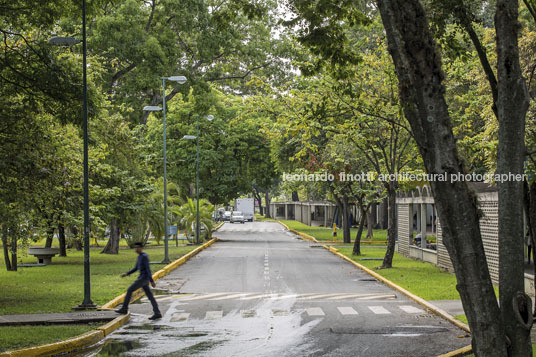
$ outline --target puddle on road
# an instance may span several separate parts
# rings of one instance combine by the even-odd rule
[[[185,334],[180,332],[176,334],[162,334],[163,337],[174,337],[191,338],[202,337],[210,335],[208,333],[200,332],[194,332]]]
[[[113,356],[121,356],[128,352],[138,348],[142,347],[142,344],[136,341],[130,340],[110,339],[105,342],[100,350],[97,355],[102,357]]]
[[[167,354],[163,355],[163,357],[188,357],[198,355],[211,350],[218,345],[224,344],[227,340],[221,340],[219,341],[204,341],[196,344],[174,352]]]

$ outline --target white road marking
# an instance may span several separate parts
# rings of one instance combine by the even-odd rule
[[[240,300],[249,300],[265,298],[265,297],[269,297],[273,294],[259,294],[254,296],[244,297],[240,298]]]
[[[206,299],[212,297],[214,297],[224,295],[229,293],[210,293],[212,294],[208,294],[200,295],[182,299],[182,301],[190,301],[195,300]],[[183,296],[179,296],[176,298],[180,298]]]
[[[223,316],[223,311],[207,311],[205,316],[205,320],[212,320],[221,319]]]
[[[326,300],[332,300],[336,301],[347,300],[367,300],[382,299],[391,300],[396,299],[396,295],[392,294],[359,294],[337,293],[324,293],[320,294],[316,293],[288,294],[265,293],[251,292],[247,293],[229,292],[221,292],[217,293],[197,294],[183,294],[161,297],[163,298],[157,298],[158,301],[166,301],[172,299],[180,299],[181,302],[187,302],[201,300],[214,301],[238,299],[239,300],[245,300],[264,299],[268,298],[273,300],[294,299],[303,301]],[[264,273],[265,287],[270,286],[270,279],[269,272],[265,271]],[[141,302],[149,302],[144,297]]]
[[[377,295],[378,294],[373,294],[367,293],[369,294],[342,294],[338,296],[330,297],[329,296],[328,300],[338,300],[350,298],[366,297],[371,296]]]
[[[390,314],[390,312],[383,307],[381,306],[368,306],[369,309],[375,314]]]
[[[328,294],[319,294],[311,296],[305,297],[301,297],[298,299],[303,300],[309,300],[316,299],[325,298],[333,296],[335,296],[340,295],[337,293],[332,293]]]
[[[255,317],[256,315],[256,310],[241,310],[240,313],[242,318],[248,318]]]
[[[155,297],[158,302],[161,302],[170,300],[176,297],[173,296],[164,296],[160,298],[156,297]],[[147,300],[144,302],[148,302],[148,298]]]
[[[288,316],[289,313],[288,310],[280,309],[273,309],[272,312],[273,316]]]
[[[293,294],[289,295],[283,295],[277,296],[272,298],[272,300],[281,300],[291,298],[295,298],[299,295]]]
[[[224,295],[224,296],[213,298],[208,299],[206,300],[212,301],[216,301],[230,299],[239,298],[244,296],[251,295],[247,293],[240,293],[238,294]]]
[[[307,314],[310,316],[325,316],[325,314],[322,309],[317,307],[312,307],[314,308],[310,308],[306,309]]]
[[[421,309],[410,305],[402,305],[398,307],[400,308],[400,309],[407,313],[413,314],[424,313],[424,310]]]
[[[342,315],[358,315],[358,312],[354,309],[351,307],[337,307],[337,308]]]
[[[384,295],[373,295],[366,297],[362,297],[356,299],[358,300],[372,299],[385,298],[396,299],[396,295],[392,294],[386,294]]]
[[[170,321],[173,322],[184,321],[188,319],[190,315],[190,313],[180,312],[182,313],[174,313],[172,316]]]

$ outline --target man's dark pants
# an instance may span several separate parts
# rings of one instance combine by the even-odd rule
[[[133,292],[141,288],[143,289],[153,308],[154,314],[160,314],[160,311],[156,301],[152,292],[149,286],[149,281],[146,279],[137,279],[128,289],[122,306],[122,310],[128,310],[128,306],[130,302],[131,298]]]

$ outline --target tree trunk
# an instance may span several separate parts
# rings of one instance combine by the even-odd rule
[[[73,242],[74,247],[77,251],[81,251],[83,247],[82,244],[82,240],[80,236],[79,238],[78,231],[78,230],[76,226],[71,226],[70,229],[73,236],[72,242]]]
[[[66,244],[65,229],[63,224],[61,222],[58,226],[58,236],[60,253],[59,255],[63,257],[65,257],[67,256],[66,251]]]
[[[295,202],[299,201],[298,191],[297,193],[297,191],[293,191],[292,194],[292,201]]]
[[[101,252],[101,253],[106,254],[118,254],[119,252],[120,235],[118,222],[117,219],[113,219],[110,224],[110,236],[105,247],[104,248]]]
[[[17,235],[15,234],[12,235],[11,244],[11,271],[17,271],[18,266],[17,257]]]
[[[4,228],[2,234],[2,241],[4,257],[7,272],[12,270],[12,268],[9,253],[8,236],[8,232],[7,228]]]
[[[431,186],[443,232],[443,241],[454,266],[458,284],[457,286],[472,333],[473,350],[476,356],[494,357],[506,355],[506,342],[500,312],[489,273],[481,236],[476,197],[465,182],[453,182],[450,177],[464,172],[462,162],[459,157],[445,98],[444,75],[441,66],[440,55],[429,27],[425,12],[419,0],[378,0],[377,2],[388,40],[388,48],[393,60],[399,82],[400,99],[428,174],[447,174],[449,179],[445,181],[432,181]]]
[[[360,213],[361,211],[359,226],[356,235],[353,247],[353,251],[352,254],[355,255],[361,255],[360,244],[364,226],[366,218],[366,209],[368,209],[368,206],[365,210],[361,204],[360,206]]]
[[[383,262],[381,268],[392,268],[392,262],[394,254],[395,248],[396,229],[395,224],[396,197],[396,189],[393,184],[389,184],[387,188],[388,196],[388,228],[387,247]]]
[[[373,211],[374,205],[370,205],[368,208],[366,216],[367,218],[367,239],[371,239],[371,241],[374,237],[373,226],[374,226],[373,221]]]
[[[382,221],[381,225],[381,229],[387,229],[388,227],[389,218],[388,217],[388,201],[386,197],[379,205],[380,205],[380,209],[381,221]]]
[[[532,325],[531,299],[524,294],[524,241],[523,212],[523,181],[509,180],[498,184],[499,192],[499,297],[504,328],[510,343],[508,350],[509,356],[522,357],[532,356],[530,336],[530,329]],[[497,170],[497,174],[524,174],[525,147],[524,143],[525,131],[525,118],[529,103],[528,91],[520,68],[518,44],[518,0],[497,0],[497,10],[495,19],[497,44],[498,92],[497,108],[499,123],[499,136]]]
[[[261,216],[264,216],[264,209],[262,203],[262,197],[259,192],[258,194],[258,198],[259,208],[259,212]]]
[[[342,206],[342,215],[343,237],[343,241],[348,244],[351,243],[350,217],[350,212],[349,208],[348,199],[345,195],[341,198]]]
[[[46,233],[47,235],[45,244],[45,248],[51,248],[52,246],[55,229],[53,226],[53,222],[52,221],[48,221],[47,224],[47,229]]]
[[[265,214],[265,218],[271,218],[270,205],[270,201],[269,192],[270,191],[266,190],[265,195],[265,208],[266,206]]]
[[[341,199],[337,196],[335,196],[336,209],[334,213],[333,223],[335,223],[338,227],[342,227],[342,221],[343,209]]]

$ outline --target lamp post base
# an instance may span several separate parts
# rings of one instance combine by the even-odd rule
[[[98,308],[98,307],[96,304],[92,303],[87,304],[81,303],[83,304],[77,305],[72,307],[72,310],[78,311],[83,310],[94,310]]]

